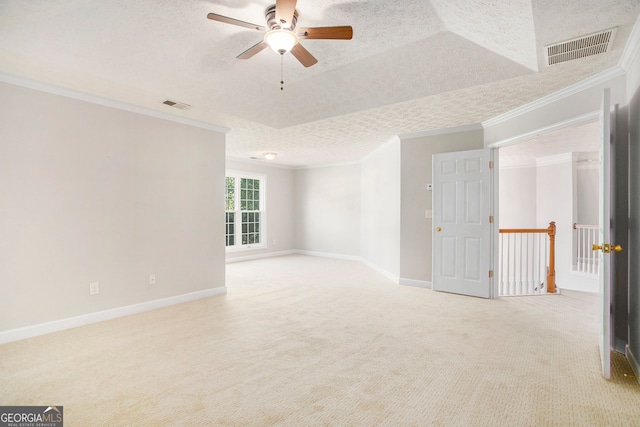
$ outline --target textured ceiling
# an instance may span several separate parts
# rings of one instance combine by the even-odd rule
[[[274,163],[297,167],[358,160],[395,135],[478,123],[616,65],[640,10],[640,0],[351,0],[298,0],[298,27],[353,25],[353,40],[303,40],[303,44],[320,62],[306,69],[290,55],[283,57],[284,91],[280,91],[280,56],[266,49],[247,61],[235,57],[261,39],[263,33],[206,19],[209,11],[264,26],[264,11],[274,0],[1,0],[0,5],[0,72],[232,129],[227,134],[227,155],[238,158],[260,157],[265,150],[279,153]],[[611,52],[551,67],[545,67],[543,46],[617,26],[618,30]],[[184,112],[161,104],[166,98],[193,106]]]

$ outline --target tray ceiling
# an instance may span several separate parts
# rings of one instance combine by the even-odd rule
[[[298,0],[299,26],[353,25],[353,40],[303,40],[303,44],[320,62],[305,69],[290,54],[283,57],[284,90],[280,90],[281,61],[278,55],[266,49],[247,61],[235,57],[261,39],[262,33],[205,19],[209,11],[264,26],[264,10],[274,1],[250,0],[136,0],[3,0],[0,4],[0,72],[231,129],[227,135],[227,155],[244,160],[267,151],[278,152],[277,163],[288,166],[306,166],[358,160],[394,135],[478,123],[616,65],[640,10],[640,1],[588,0],[515,0],[498,2],[483,0],[378,0],[372,1]],[[545,65],[544,46],[611,28],[618,28],[609,52],[549,67]],[[181,111],[162,103],[168,99],[191,106]]]

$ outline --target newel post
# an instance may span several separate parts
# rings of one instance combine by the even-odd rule
[[[555,274],[555,241],[556,227],[555,222],[550,222],[548,229],[549,242],[550,246],[549,257],[549,264],[547,274],[547,293],[556,293]]]

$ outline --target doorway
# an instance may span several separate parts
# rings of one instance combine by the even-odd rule
[[[541,133],[518,143],[499,148],[499,225],[501,229],[547,228],[552,221],[556,224],[555,279],[558,288],[567,289],[598,293],[597,270],[580,271],[579,264],[587,254],[582,246],[588,243],[578,237],[580,225],[598,225],[598,171],[599,123],[596,117],[586,122]]]

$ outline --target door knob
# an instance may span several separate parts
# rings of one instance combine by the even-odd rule
[[[436,227],[436,231],[439,232],[442,230],[441,227]]]
[[[621,245],[615,245],[605,244],[601,245],[593,244],[592,246],[592,250],[597,251],[597,250],[601,250],[605,253],[609,253],[612,251],[618,252],[618,253],[623,251],[623,249]]]

